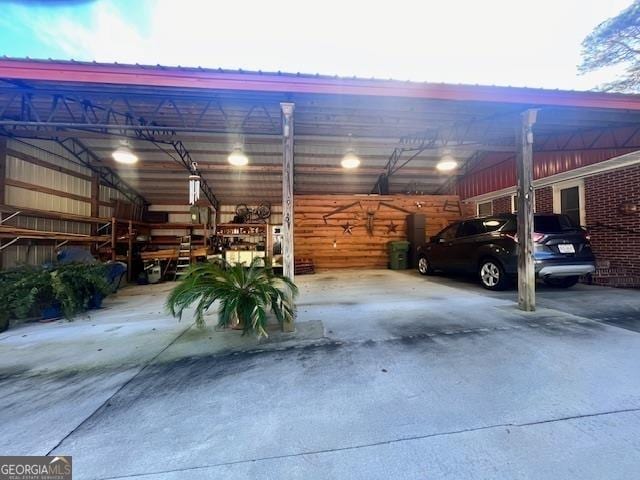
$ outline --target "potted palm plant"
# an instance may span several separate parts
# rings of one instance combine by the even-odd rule
[[[205,263],[193,265],[169,295],[166,304],[168,311],[175,317],[181,318],[184,310],[195,304],[195,320],[197,325],[202,327],[205,323],[204,315],[217,299],[219,300],[218,317],[218,327],[242,327],[243,334],[252,333],[262,336],[268,336],[266,331],[268,311],[272,312],[281,326],[292,322],[295,316],[295,307],[294,300],[298,292],[297,287],[289,278],[276,276],[270,268],[262,267],[262,259],[256,258],[248,268],[239,263],[232,266],[226,263]]]

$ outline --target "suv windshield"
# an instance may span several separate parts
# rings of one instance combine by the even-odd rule
[[[580,229],[567,215],[534,215],[534,231],[540,233],[560,233]]]

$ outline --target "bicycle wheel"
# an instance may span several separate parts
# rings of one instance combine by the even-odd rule
[[[238,204],[236,207],[236,215],[246,220],[250,218],[251,211],[247,205],[245,204]]]
[[[258,218],[264,220],[270,217],[271,215],[271,207],[270,203],[266,202],[263,202],[258,206],[256,210],[256,214]]]

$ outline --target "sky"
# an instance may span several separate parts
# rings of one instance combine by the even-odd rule
[[[85,1],[44,0],[34,1],[0,0],[0,56],[67,59],[107,62],[174,65],[253,70],[314,73],[404,80],[588,90],[612,79],[617,72],[610,70],[578,75],[582,39],[596,26],[628,6],[632,0],[424,0],[420,1],[296,0],[107,0]]]

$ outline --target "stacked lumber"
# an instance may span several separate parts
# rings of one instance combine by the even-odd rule
[[[294,248],[297,256],[312,259],[315,267],[320,269],[345,268],[386,268],[388,264],[388,256],[387,245],[389,241],[406,240],[406,218],[409,213],[420,213],[426,215],[426,236],[432,236],[454,221],[468,215],[465,206],[460,204],[458,196],[452,195],[296,195],[294,201],[295,222],[294,227]],[[373,228],[371,234],[368,226]]]
[[[140,252],[140,256],[142,260],[173,260],[177,259],[178,255],[178,248],[173,248],[169,249],[164,249],[153,251]],[[191,258],[203,257],[207,257],[207,248],[203,247],[191,249]]]
[[[305,258],[295,257],[294,262],[294,271],[295,275],[311,274],[315,273],[315,271],[313,259],[309,258]]]

